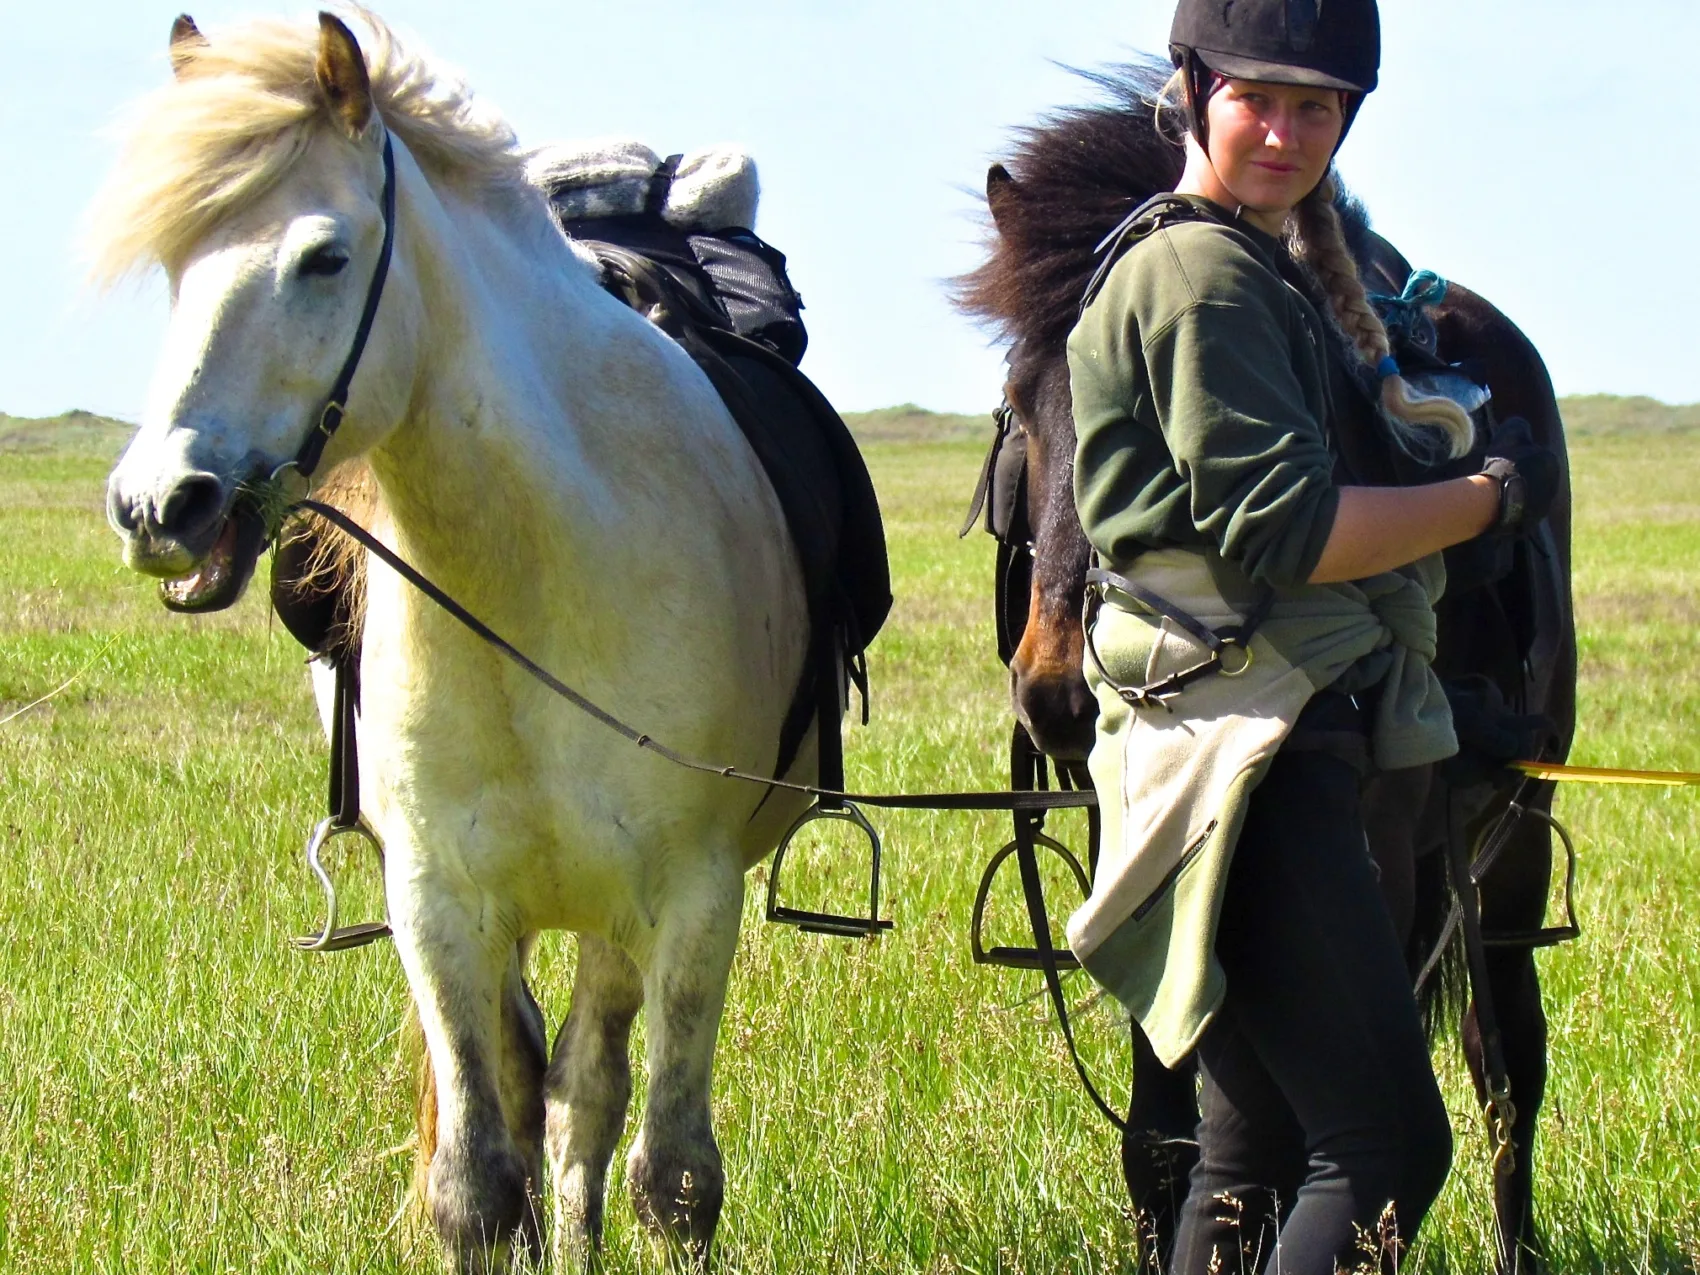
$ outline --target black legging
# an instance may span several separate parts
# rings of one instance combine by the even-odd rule
[[[1199,1161],[1182,1211],[1172,1270],[1177,1274],[1333,1275],[1338,1268],[1392,1271],[1444,1182],[1451,1160],[1451,1133],[1397,939],[1366,850],[1354,767],[1324,750],[1281,752],[1254,794],[1228,876],[1216,952],[1226,976],[1226,1001],[1196,1049],[1202,1084]]]

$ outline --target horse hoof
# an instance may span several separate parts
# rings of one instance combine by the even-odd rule
[[[655,1152],[641,1146],[635,1149],[628,1162],[628,1182],[637,1216],[647,1231],[665,1248],[670,1262],[692,1270],[705,1270],[723,1202],[724,1180],[718,1150],[710,1139],[705,1147],[676,1148]]]
[[[523,1160],[509,1148],[462,1151],[440,1146],[431,1162],[426,1197],[427,1208],[453,1269],[466,1275],[491,1275],[509,1270],[511,1257],[540,1252],[540,1222]]]

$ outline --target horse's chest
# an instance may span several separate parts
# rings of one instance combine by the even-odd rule
[[[644,847],[654,843],[643,812],[656,807],[625,767],[613,766],[612,749],[619,741],[549,723],[524,730],[527,719],[493,690],[478,696],[415,696],[387,706],[375,695],[363,725],[371,724],[368,779],[386,843],[402,846],[398,871],[451,878],[510,909],[522,929],[565,928],[607,933],[645,926],[653,909]]]

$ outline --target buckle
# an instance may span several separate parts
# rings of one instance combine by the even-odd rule
[[[346,411],[344,404],[333,398],[325,404],[315,429],[328,440],[332,437],[343,421]]]
[[[1221,650],[1217,654],[1220,675],[1229,679],[1243,676],[1254,664],[1254,652],[1252,647],[1235,639],[1224,640]],[[1229,650],[1242,652],[1243,661],[1238,668],[1229,668],[1226,655]]]
[[[774,853],[767,890],[766,921],[795,926],[802,932],[837,937],[872,939],[893,928],[893,921],[879,918],[881,859],[881,842],[877,832],[860,810],[848,802],[843,809],[826,809],[817,801],[792,824]],[[864,917],[812,911],[783,906],[778,902],[780,877],[786,854],[801,831],[810,824],[821,821],[847,822],[861,830],[868,840],[871,852],[868,914]]]

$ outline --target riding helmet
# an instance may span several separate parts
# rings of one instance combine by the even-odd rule
[[[1376,0],[1180,0],[1171,29],[1170,50],[1173,63],[1183,71],[1191,129],[1202,145],[1208,142],[1203,104],[1208,98],[1211,73],[1232,78],[1332,88],[1344,94],[1343,145],[1363,98],[1377,86],[1380,57],[1380,24]]]
[[[1361,94],[1370,93],[1377,85],[1380,56],[1380,27],[1376,0],[1180,0],[1170,33],[1171,53],[1179,66],[1189,50],[1210,69],[1226,77],[1331,88]]]

